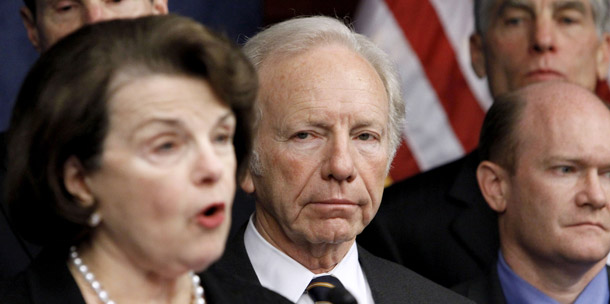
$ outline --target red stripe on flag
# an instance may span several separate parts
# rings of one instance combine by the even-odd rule
[[[446,35],[435,9],[428,0],[385,0],[414,51],[420,59],[425,73],[438,96],[456,136],[461,143],[465,151],[470,151],[477,145],[479,132],[484,116],[484,112],[471,91],[467,82],[462,74],[453,49]],[[409,102],[430,102],[419,100],[413,100]]]
[[[396,153],[389,175],[393,182],[399,181],[420,172],[420,168],[418,167],[417,163],[405,141],[403,140],[400,145]]]

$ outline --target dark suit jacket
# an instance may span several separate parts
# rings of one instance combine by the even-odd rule
[[[506,304],[505,299],[499,278],[497,270],[494,262],[494,267],[490,267],[489,272],[485,275],[480,276],[470,281],[462,283],[452,289],[453,290],[480,304]],[[606,266],[609,278],[608,280],[610,283],[610,269]]]
[[[468,300],[416,274],[401,266],[374,256],[359,246],[358,250],[360,263],[371,289],[374,301],[378,304],[415,303],[470,303]],[[244,235],[246,224],[229,242],[223,257],[206,272],[210,275],[216,277],[222,277],[228,274],[239,274],[242,278],[260,285],[259,281],[247,255],[244,243]]]
[[[460,284],[452,288],[455,291],[480,304],[506,304],[498,274],[497,269],[494,264],[485,275],[482,275],[472,280]]]
[[[22,272],[14,279],[0,285],[0,303],[5,304],[85,304],[84,300],[78,287],[67,266],[68,251],[66,247],[59,249],[55,248],[43,250],[26,271]],[[240,282],[240,278],[235,277],[217,278],[211,278],[205,276],[201,276],[205,294],[206,303],[217,303],[221,304],[234,303],[264,304],[273,303],[282,303],[284,298],[258,285],[240,283],[238,288],[228,283]]]
[[[497,220],[497,216],[487,205],[478,187],[475,170],[480,162],[476,150],[463,158],[448,164],[392,185],[385,190],[379,212],[357,240],[359,244],[376,255],[396,262],[446,287],[450,287],[485,273],[496,258],[499,246]]]
[[[6,134],[0,131],[0,280],[7,279],[14,276],[26,268],[31,262],[34,256],[39,252],[40,248],[24,240],[16,234],[8,219],[8,210],[4,198],[6,193],[4,189],[4,181],[7,169],[6,150],[7,146],[6,139]]]

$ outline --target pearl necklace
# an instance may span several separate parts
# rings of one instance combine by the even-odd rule
[[[70,246],[70,259],[73,264],[78,270],[82,275],[85,280],[89,283],[91,287],[96,293],[100,301],[105,304],[116,304],[114,301],[110,299],[109,295],[102,287],[100,283],[96,279],[93,273],[89,269],[79,256],[77,250],[75,246]],[[195,304],[205,304],[206,302],[203,297],[204,293],[204,289],[200,284],[200,278],[192,272],[190,272],[193,288],[193,296]]]

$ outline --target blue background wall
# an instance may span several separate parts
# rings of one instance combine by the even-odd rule
[[[29,68],[39,56],[28,40],[19,15],[19,9],[24,3],[20,0],[0,0],[0,130],[4,130],[7,126],[10,118],[11,109],[19,89],[21,82],[24,78]],[[245,37],[251,37],[262,24],[263,9],[261,0],[169,0],[169,8],[170,12],[192,17],[209,26],[223,32],[236,42],[243,42]]]

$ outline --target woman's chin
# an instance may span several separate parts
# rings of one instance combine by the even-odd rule
[[[224,251],[224,243],[214,248],[206,248],[206,255],[200,255],[199,258],[193,261],[191,269],[195,272],[200,272],[204,271],[215,262],[220,259]]]

